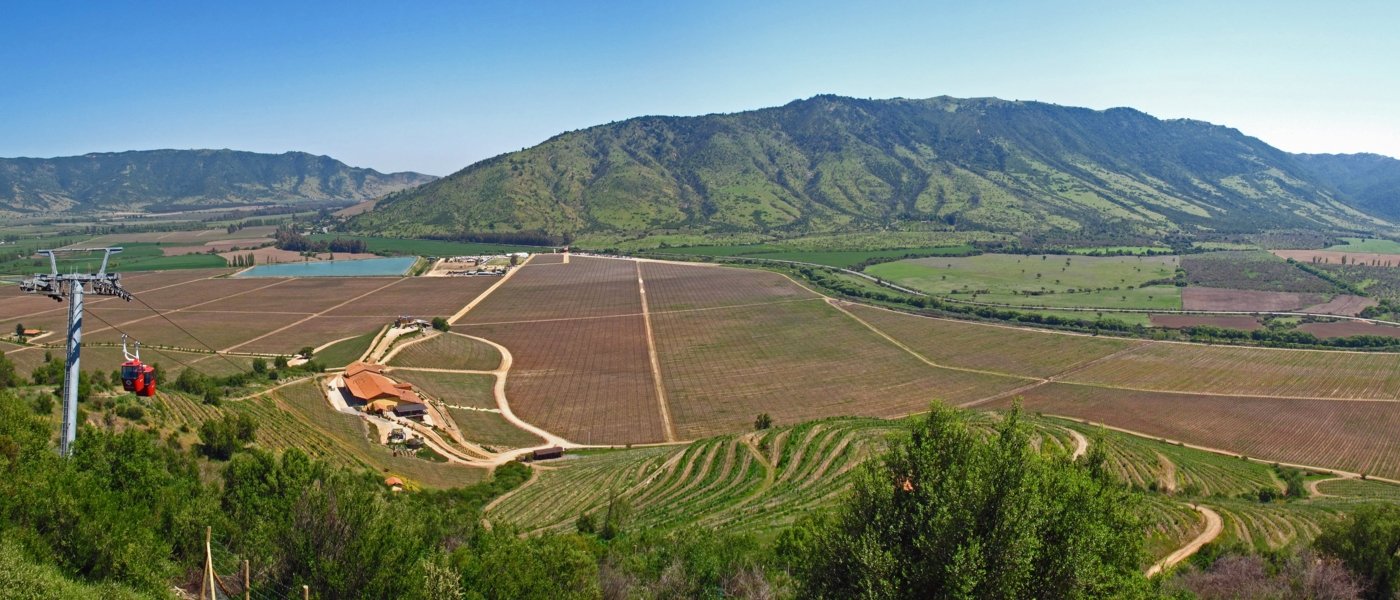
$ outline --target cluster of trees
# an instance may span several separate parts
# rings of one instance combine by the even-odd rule
[[[344,598],[885,598],[1055,598],[1256,597],[1204,594],[1258,583],[1322,585],[1321,575],[1352,595],[1310,595],[1319,598],[1392,598],[1400,582],[1400,507],[1366,507],[1326,527],[1314,546],[1319,558],[1288,568],[1230,569],[1237,560],[1207,550],[1198,569],[1165,584],[1142,577],[1144,538],[1137,493],[1112,480],[1101,443],[1080,459],[1037,451],[1019,415],[1013,412],[989,434],[960,411],[936,407],[859,473],[851,493],[833,512],[810,515],[770,544],[749,536],[698,528],[664,532],[629,528],[627,503],[617,500],[579,518],[578,531],[522,537],[505,525],[483,526],[481,507],[529,478],[529,467],[514,463],[500,466],[486,482],[458,489],[392,494],[376,473],[332,467],[293,449],[278,456],[247,445],[257,424],[230,416],[200,429],[202,443],[194,452],[162,443],[152,431],[133,427],[117,433],[84,426],[69,460],[58,458],[51,445],[51,423],[11,391],[0,391],[0,581],[10,589],[36,589],[49,596],[121,598],[166,595],[172,583],[196,579],[202,564],[204,527],[210,527],[219,550],[250,561],[255,591],[311,588],[317,597]],[[198,455],[224,451],[222,462],[202,467]]]
[[[1289,347],[1298,346],[1317,346],[1360,349],[1382,349],[1400,346],[1400,340],[1388,336],[1358,335],[1341,338],[1320,338],[1310,333],[1294,329],[1279,329],[1269,328],[1250,331],[1212,326],[1200,325],[1182,328],[1182,332],[1188,336],[1192,341],[1205,342],[1223,341],[1227,342],[1250,341],[1263,345]]]
[[[231,259],[231,266],[240,268],[243,267],[250,267],[256,265],[256,256],[252,253],[236,255]]]
[[[221,419],[210,419],[201,424],[198,430],[199,443],[198,450],[203,456],[216,460],[229,460],[236,451],[243,450],[247,444],[252,443],[255,439],[257,423],[251,416],[241,413],[236,415],[227,413]]]
[[[299,252],[368,253],[367,243],[362,240],[336,238],[332,240],[313,240],[289,227],[279,227],[274,236],[274,246],[280,249]]]

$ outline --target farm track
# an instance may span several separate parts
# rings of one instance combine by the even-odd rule
[[[647,346],[651,371],[661,419],[666,442],[676,442],[675,426],[671,415],[663,382],[653,331],[651,316],[649,312],[645,285],[641,268],[641,263],[636,263],[636,272]]]
[[[1223,530],[1223,520],[1219,514],[1210,508],[1200,505],[1192,505],[1194,509],[1201,513],[1205,521],[1206,527],[1202,533],[1185,546],[1177,550],[1150,567],[1146,573],[1148,577],[1154,576],[1166,569],[1179,563],[1193,555],[1205,545],[1218,537]]]

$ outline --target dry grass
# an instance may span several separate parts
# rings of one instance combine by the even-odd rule
[[[404,346],[388,364],[395,366],[465,370],[493,370],[499,367],[502,360],[500,353],[493,346],[462,336],[448,333],[437,335],[429,339]]]

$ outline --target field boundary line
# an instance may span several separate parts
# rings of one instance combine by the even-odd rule
[[[663,427],[664,438],[667,443],[676,441],[675,429],[668,404],[662,377],[658,354],[656,348],[647,298],[640,262],[635,263],[639,295],[641,303],[650,365],[652,373],[654,386]]]
[[[397,344],[390,348],[384,355],[380,357],[378,364],[386,365],[405,348],[411,346],[433,339],[439,338],[442,334],[441,332],[435,332],[406,342],[402,344]],[[372,344],[371,349],[375,348]]]
[[[387,284],[333,306],[287,325],[254,338],[226,348],[221,352],[228,352],[285,331],[325,314],[369,296],[407,280],[407,278],[398,278]],[[289,277],[288,281],[293,280]]]
[[[1169,390],[1134,387],[1123,385],[1056,379],[1046,382],[1052,383],[1101,389],[1120,390],[1124,391],[1224,398],[1254,399],[1267,400],[1293,401],[1341,402],[1400,403],[1400,399],[1374,398],[1352,398],[1293,396],[1260,394],[1211,392],[1199,391]]]
[[[184,312],[190,309],[214,303],[267,289],[291,280],[283,280],[266,285],[206,301],[166,311],[162,314],[167,315]],[[157,313],[128,321],[112,326],[105,326],[85,333],[96,333],[108,330],[119,330],[118,327],[123,327],[160,317],[162,313],[147,309],[147,311]],[[295,313],[299,314],[309,314],[307,313]]]
[[[1362,474],[1337,468],[1269,460],[1261,457],[1248,456],[1243,453],[1190,443],[1161,436],[1115,426],[1087,419],[1055,414],[1043,413],[1039,416],[1095,427],[1098,427],[1150,440],[1235,458],[1270,466],[1277,465],[1301,470],[1332,474],[1345,479],[1362,479]],[[1400,480],[1370,475],[1366,475],[1364,480],[1400,485]]]
[[[481,302],[488,297],[497,289],[503,285],[523,267],[529,264],[536,255],[532,254],[522,263],[515,268],[510,269],[496,282],[466,304],[464,307],[447,319],[448,324],[454,325],[471,310]]]
[[[592,320],[644,316],[643,312],[606,315],[521,320],[511,321],[478,322],[463,324],[468,327],[481,326],[524,324]],[[775,305],[791,303],[817,301],[827,299],[823,297],[791,299],[766,302],[748,303],[724,306],[682,309],[650,311],[650,314],[662,315],[721,310]],[[553,266],[551,265],[538,265],[542,266]]]
[[[840,300],[828,299],[827,303],[837,310],[921,361],[934,368],[1018,379],[1023,380],[1034,381],[1040,384],[1049,382],[1049,380],[1025,375],[1021,375],[985,370],[939,364],[927,358],[915,350],[855,315],[839,305]]]
[[[1218,537],[1223,531],[1223,520],[1219,514],[1210,508],[1200,504],[1191,504],[1190,506],[1204,517],[1206,527],[1204,531],[1184,546],[1176,550],[1153,565],[1146,572],[1146,577],[1152,577],[1192,556],[1204,546]]]

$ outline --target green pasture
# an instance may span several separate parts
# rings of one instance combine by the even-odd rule
[[[870,274],[906,287],[941,296],[953,295],[957,298],[984,302],[1035,306],[1152,309],[1180,309],[1180,291],[1173,285],[1142,286],[1145,282],[1171,278],[1175,272],[1177,256],[1135,256],[1089,257],[1082,256],[985,254],[971,257],[945,257],[912,259],[874,265],[865,269]]]
[[[108,266],[109,270],[127,272],[164,270],[226,268],[228,263],[218,255],[200,254],[165,256],[159,244],[143,242],[120,244],[124,251],[113,256]],[[50,266],[47,258],[33,255],[34,250],[39,249],[30,243],[11,254],[7,245],[4,258],[0,260],[0,274],[13,275],[48,271]],[[94,272],[100,267],[102,254],[97,252],[60,254],[58,265],[61,272]],[[52,242],[40,245],[45,249],[59,245]]]
[[[1345,243],[1327,248],[1327,250],[1346,252],[1386,254],[1400,254],[1400,242],[1385,239],[1348,237],[1342,238]]]

